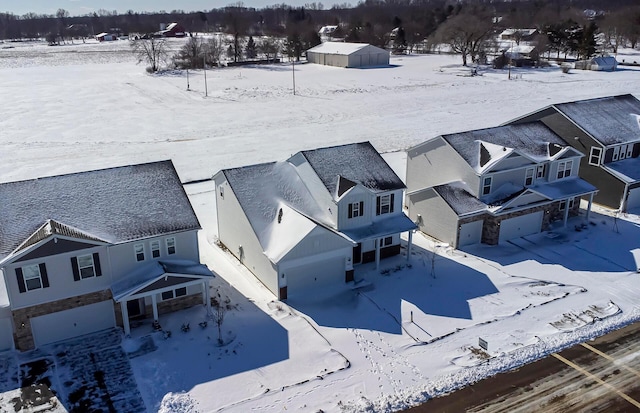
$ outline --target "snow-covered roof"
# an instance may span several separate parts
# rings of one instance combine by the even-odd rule
[[[0,259],[10,253],[40,230],[45,234],[48,228],[73,237],[78,236],[111,243],[118,243],[180,231],[200,229],[199,223],[171,161],[164,161],[55,176],[16,182],[0,183],[0,197],[2,204],[0,211]]]
[[[571,179],[563,179],[528,188],[532,191],[540,194],[552,200],[559,200],[565,198],[580,196],[596,192],[597,188],[580,178],[575,178]]]
[[[617,61],[615,57],[611,56],[599,56],[591,59],[591,62],[600,66],[608,67],[609,66],[617,66]]]
[[[433,188],[452,209],[455,213],[459,216],[481,212],[487,210],[487,205],[471,194],[466,183],[460,181],[457,181],[446,184],[436,186]]]
[[[458,133],[442,135],[443,139],[451,145],[474,170],[481,172],[486,167],[507,156],[515,150],[520,154],[532,159],[547,160],[551,157],[550,145],[558,147],[568,146],[565,142],[545,125],[541,121],[527,123],[502,126]]]
[[[600,98],[552,105],[559,111],[565,115],[601,143],[606,146],[629,142],[640,141],[640,101],[630,94]]]
[[[320,35],[333,33],[336,30],[338,26],[336,25],[326,25],[328,26],[323,26],[318,32]]]
[[[382,237],[412,230],[417,228],[416,224],[403,213],[401,214],[391,214],[379,220],[374,221],[369,225],[341,230],[343,233],[355,242],[359,242],[376,237]]]
[[[404,189],[405,185],[392,169],[384,160],[370,142],[357,143],[337,146],[304,151],[301,152],[334,199],[338,198],[338,185],[342,178],[362,185],[373,192],[379,192],[400,189]]]
[[[629,183],[634,183],[640,181],[640,156],[635,158],[629,158],[619,161],[609,163],[601,165],[603,168],[609,171],[623,181]]]
[[[512,54],[524,55],[529,54],[533,51],[536,47],[532,45],[514,45],[507,50],[507,53]]]
[[[325,42],[308,50],[309,52],[330,54],[345,55],[349,55],[353,53],[357,52],[367,47],[369,47],[377,49],[381,52],[387,52],[382,49],[370,45],[366,43],[358,43],[336,42]]]
[[[529,36],[535,33],[536,33],[537,29],[533,28],[527,29],[523,29],[510,28],[503,30],[500,34],[500,36],[512,36],[516,34],[517,33],[522,36]]]

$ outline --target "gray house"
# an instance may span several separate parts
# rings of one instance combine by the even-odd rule
[[[378,266],[381,259],[400,253],[400,234],[417,228],[402,211],[402,199],[405,186],[369,142],[365,142],[299,152],[287,160],[223,170],[214,175],[219,239],[278,299],[292,298],[296,295],[331,285],[341,285],[354,279],[354,265],[366,262],[375,262]]]
[[[626,211],[640,208],[640,100],[630,94],[558,104],[554,104],[509,122],[511,124],[517,124],[534,120],[540,120],[564,140],[568,144],[585,155],[580,164],[580,176],[596,186],[599,191],[593,201],[611,208]]]
[[[213,275],[199,260],[197,233],[200,226],[171,161],[163,161],[0,184],[0,199],[4,200],[0,213],[0,267],[6,286],[14,345],[22,350],[120,325],[129,333],[131,318],[152,317],[157,320],[160,314],[200,303],[210,305],[208,284]]]
[[[456,247],[478,243],[496,244],[514,238],[536,233],[550,226],[552,221],[559,221],[565,226],[569,217],[577,215],[581,197],[589,200],[589,211],[596,188],[578,177],[578,165],[583,155],[569,146],[541,122],[530,123],[442,135],[408,149],[407,166],[407,190],[406,201],[409,217],[417,223],[421,231]]]

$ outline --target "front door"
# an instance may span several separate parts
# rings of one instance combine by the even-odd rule
[[[362,247],[361,243],[358,243],[356,247],[353,248],[353,263],[356,264],[361,263],[362,253]]]
[[[133,300],[127,301],[127,309],[129,317],[130,318],[136,318],[144,315],[144,303],[140,301],[145,299],[135,299]]]

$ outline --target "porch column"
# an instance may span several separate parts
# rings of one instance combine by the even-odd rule
[[[594,195],[593,191],[590,195],[586,215],[585,217],[586,221],[589,221],[592,204]]]
[[[375,239],[375,256],[376,270],[379,270],[380,258],[380,241],[379,239]]]
[[[412,248],[412,242],[413,230],[410,230],[408,234],[408,238],[407,257],[407,263],[410,259]]]
[[[157,304],[157,296],[154,292],[151,297],[152,299],[152,303],[153,315],[154,321],[158,321],[159,319]]]
[[[130,326],[128,313],[127,302],[126,300],[120,302],[122,318],[123,318],[123,324],[125,336],[129,336],[130,334]]]
[[[565,207],[563,221],[563,227],[566,227],[567,225],[569,210],[569,199],[566,199],[565,202]]]

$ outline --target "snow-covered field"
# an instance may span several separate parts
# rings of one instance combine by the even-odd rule
[[[122,345],[131,354],[151,337],[158,349],[130,360],[139,389],[149,411],[177,412],[246,411],[393,411],[409,406],[639,319],[640,220],[635,214],[615,218],[596,208],[585,231],[574,231],[574,224],[498,247],[476,246],[459,252],[416,234],[414,252],[383,261],[379,272],[369,263],[356,268],[360,289],[340,288],[319,293],[303,301],[278,302],[238,262],[216,246],[215,199],[211,182],[185,185],[204,230],[200,234],[203,261],[220,275],[213,288],[234,305],[223,323],[224,347],[217,346],[216,326],[196,327],[206,316],[199,307],[160,318],[163,327],[174,332],[167,340],[142,325]],[[564,75],[559,68],[511,70],[514,80],[508,80],[506,70],[481,69],[478,77],[460,66],[460,57],[444,55],[392,57],[390,68],[342,69],[305,64],[295,65],[296,95],[292,88],[292,66],[287,64],[206,71],[207,91],[203,71],[189,72],[189,91],[186,73],[172,72],[150,77],[129,53],[126,42],[92,43],[52,47],[28,44],[0,50],[0,182],[171,158],[183,182],[208,178],[223,168],[284,159],[299,150],[369,140],[403,177],[403,149],[439,134],[494,126],[554,102],[626,93],[640,94],[640,70],[626,66],[613,73],[573,71]],[[478,338],[489,341],[489,352],[479,351]],[[185,334],[179,329],[185,321],[193,327]]]

